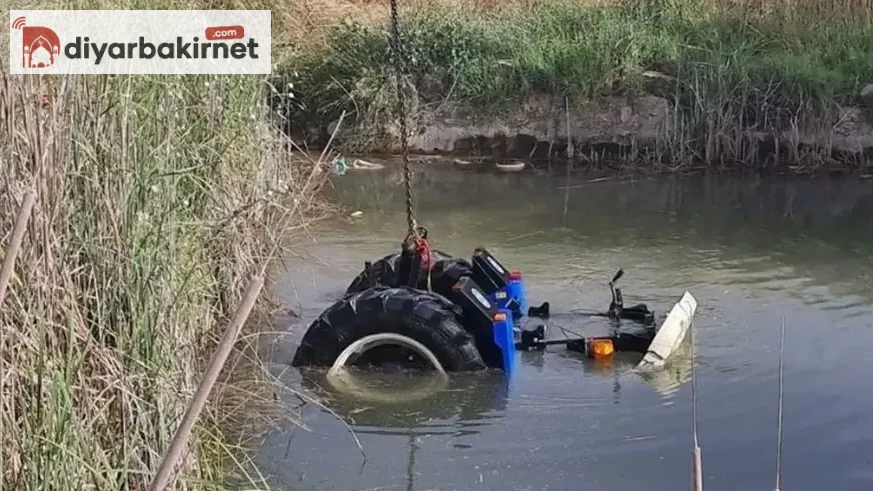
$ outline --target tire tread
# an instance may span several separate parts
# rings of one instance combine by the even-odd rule
[[[343,349],[356,340],[371,334],[389,331],[408,336],[421,342],[433,352],[447,371],[465,371],[483,369],[485,365],[475,345],[475,338],[463,328],[451,302],[440,295],[406,287],[393,288],[382,286],[376,286],[347,296],[326,309],[309,327],[292,361],[293,366],[313,365],[320,366],[330,366]]]

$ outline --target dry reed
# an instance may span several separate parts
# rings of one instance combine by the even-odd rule
[[[25,77],[0,74],[0,248],[8,244],[12,222],[27,190],[35,189],[37,198],[0,316],[0,422],[0,489],[144,489],[154,472],[202,373],[203,354],[213,352],[218,332],[241,301],[241,293],[250,276],[281,255],[283,237],[299,232],[329,212],[316,197],[330,174],[320,165],[294,155],[286,138],[271,129],[262,78],[252,77],[97,76]],[[257,424],[261,414],[251,411],[251,405],[271,401],[268,378],[255,373],[257,334],[238,344],[185,453],[177,489],[221,489],[223,478],[232,473],[245,473],[254,487],[259,480],[233,436],[237,426]],[[263,302],[257,319],[245,328],[254,334],[268,313]]]
[[[287,19],[288,29],[283,40],[303,50],[315,50],[325,47],[325,30],[335,23],[350,19],[367,24],[384,23],[388,17],[388,0],[299,0],[285,5],[281,12]],[[733,15],[748,17],[781,16],[787,19],[800,20],[813,18],[822,21],[844,18],[866,18],[868,23],[873,23],[873,0],[699,0],[700,4]],[[543,2],[536,0],[438,0],[434,1],[416,0],[401,1],[397,4],[406,11],[436,6],[447,7],[458,11],[477,14],[496,13],[515,13],[532,9]],[[626,0],[578,0],[574,3],[586,5],[602,5],[619,3]]]
[[[224,332],[220,342],[207,367],[204,375],[166,452],[163,457],[150,487],[151,491],[163,491],[171,483],[172,473],[182,455],[182,450],[188,446],[191,432],[232,350],[241,329],[247,321],[264,284],[264,274],[260,273],[249,284],[240,306],[231,323]]]

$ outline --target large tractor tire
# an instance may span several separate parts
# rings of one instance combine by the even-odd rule
[[[432,255],[434,263],[431,272],[431,290],[448,298],[451,294],[451,287],[462,277],[472,275],[472,267],[470,263],[462,259],[456,259],[441,251],[433,250]],[[346,294],[357,293],[376,286],[395,286],[399,267],[400,253],[392,253],[368,265],[352,282],[346,290]],[[428,285],[426,272],[422,271],[419,277],[416,287],[422,290],[426,290]]]
[[[292,362],[292,366],[313,366],[330,367],[347,347],[356,341],[370,335],[382,333],[392,333],[402,335],[420,343],[433,353],[445,371],[450,372],[478,370],[486,367],[475,345],[474,337],[463,328],[455,308],[452,303],[442,296],[406,287],[396,288],[377,286],[347,296],[330,307],[310,325],[299,346]],[[386,360],[394,358],[398,354],[386,352],[375,355],[383,355]]]

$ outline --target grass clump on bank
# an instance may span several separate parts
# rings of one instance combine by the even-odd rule
[[[6,253],[14,219],[28,189],[38,196],[6,297],[0,308],[0,490],[56,489],[146,489],[199,381],[215,341],[226,327],[250,278],[276,256],[281,240],[324,212],[316,197],[327,173],[289,152],[286,138],[275,134],[268,121],[263,76],[13,76],[3,72],[0,81],[0,263]],[[248,410],[261,397],[269,401],[271,392],[254,392],[264,380],[255,373],[242,373],[243,377],[214,389],[208,410],[200,416],[173,489],[223,489],[223,480],[232,474],[250,472],[237,447],[235,426],[255,420],[262,415]],[[247,361],[242,342],[224,374],[241,375],[233,368]],[[262,485],[251,471],[248,481]]]
[[[474,108],[480,113],[495,115],[516,106],[530,93],[550,93],[594,99],[601,96],[638,94],[645,89],[644,72],[654,70],[678,79],[677,88],[664,95],[677,98],[689,134],[684,139],[705,139],[718,132],[711,128],[763,128],[788,123],[799,115],[822,118],[838,104],[857,104],[861,88],[873,82],[873,20],[869,1],[809,2],[800,7],[769,2],[714,0],[669,0],[600,2],[521,0],[484,8],[451,1],[401,7],[408,90],[414,101],[413,110],[421,112],[454,105]],[[300,125],[334,121],[343,109],[356,116],[361,130],[389,117],[394,103],[393,66],[385,23],[360,23],[346,19],[325,29],[325,45],[316,49],[301,49],[282,72],[295,88],[289,111]]]

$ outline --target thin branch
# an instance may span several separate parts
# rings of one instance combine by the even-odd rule
[[[0,273],[0,308],[5,298],[6,290],[11,277],[14,266],[27,226],[36,197],[35,192],[31,189],[25,196],[24,201],[20,209],[15,222],[12,236]]]
[[[362,455],[362,467],[367,463],[367,457],[362,445],[354,429],[337,413],[316,399],[290,387],[281,380],[281,376],[288,370],[287,366],[278,376],[272,374],[265,370],[263,374],[279,387],[287,391],[294,396],[298,398],[301,402],[312,404],[323,410],[343,424],[352,437],[358,449]]]
[[[257,275],[250,283],[230,326],[225,330],[217,350],[210,361],[203,379],[197,389],[178,429],[168,449],[161,462],[157,473],[149,489],[153,491],[163,491],[169,483],[172,471],[178,463],[183,451],[187,446],[189,437],[194,424],[199,416],[216,381],[231,351],[240,330],[248,318],[259,294],[264,284],[264,275]]]
[[[781,471],[783,431],[783,369],[784,349],[785,327],[785,320],[783,315],[781,324],[779,365],[778,382],[779,387],[778,400],[778,415],[777,438],[776,468],[775,491],[781,491]]]

